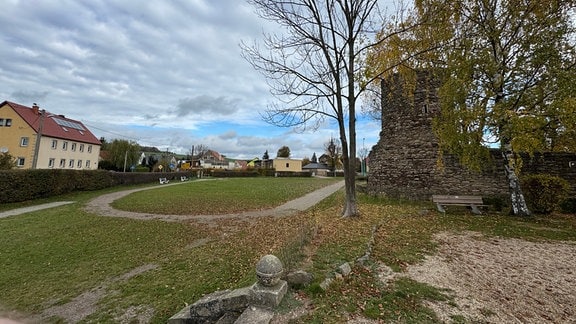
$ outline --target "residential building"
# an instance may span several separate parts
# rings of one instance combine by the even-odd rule
[[[329,167],[324,163],[318,163],[318,161],[315,153],[314,152],[310,163],[302,167],[302,170],[310,172],[314,175],[322,176],[326,176],[328,171],[329,171]]]
[[[273,160],[273,168],[278,172],[301,172],[302,170],[302,162],[303,161],[294,159],[286,158],[277,158]]]
[[[0,103],[0,152],[6,152],[17,159],[17,167],[23,169],[97,169],[101,143],[88,128],[79,121],[67,118],[63,115],[58,115],[42,110],[35,104],[31,108],[8,101]]]
[[[200,162],[200,166],[204,168],[223,169],[233,170],[239,167],[233,159],[227,159],[224,155],[212,150],[208,150],[202,154],[198,158]]]

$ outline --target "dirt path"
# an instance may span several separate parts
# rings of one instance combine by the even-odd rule
[[[56,207],[68,204],[74,203],[74,201],[62,201],[60,202],[55,202],[37,205],[26,207],[9,210],[8,210],[4,212],[0,212],[0,218],[4,218],[6,217],[18,215],[30,212],[32,212],[44,209]]]
[[[97,304],[104,296],[111,293],[108,286],[115,282],[122,281],[126,281],[145,272],[158,268],[158,266],[153,264],[147,264],[134,269],[129,272],[108,280],[97,287],[85,292],[71,300],[70,302],[58,305],[54,305],[46,309],[42,312],[43,322],[53,316],[62,318],[69,323],[77,323],[93,313],[98,309]],[[153,310],[146,319],[149,321],[153,314]]]
[[[495,323],[576,323],[576,244],[570,242],[550,243],[536,243],[518,239],[486,238],[478,233],[470,232],[461,234],[440,233],[435,239],[441,244],[437,255],[427,257],[423,263],[409,268],[408,275],[415,280],[438,287],[451,289],[457,308],[451,303],[431,303],[430,305],[444,322],[452,322],[456,318],[466,317],[468,322]]]

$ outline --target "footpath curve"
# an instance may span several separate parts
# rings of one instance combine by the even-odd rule
[[[299,198],[287,202],[274,208],[257,211],[249,211],[237,213],[216,215],[170,215],[146,213],[134,212],[115,209],[111,205],[112,202],[135,192],[160,188],[167,186],[181,184],[179,183],[128,190],[102,195],[89,201],[84,208],[88,212],[101,216],[130,218],[134,219],[149,220],[177,221],[194,220],[208,222],[212,220],[230,218],[243,218],[269,216],[284,216],[294,214],[308,209],[339,190],[344,186],[344,181],[340,181],[336,183],[309,193]]]

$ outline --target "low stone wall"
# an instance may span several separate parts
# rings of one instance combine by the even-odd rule
[[[399,153],[388,150],[381,150],[376,145],[370,158],[370,173],[368,179],[367,189],[370,194],[381,195],[412,200],[429,200],[433,194],[458,195],[478,195],[484,197],[499,197],[506,198],[508,194],[508,187],[500,150],[491,150],[491,160],[485,162],[483,171],[471,171],[460,164],[455,156],[448,155],[444,156],[442,169],[437,167],[436,158],[436,153],[429,149],[417,148]],[[545,153],[532,156],[523,156],[523,163],[520,176],[531,174],[546,174],[558,176],[568,181],[571,187],[570,197],[576,198],[576,164],[576,154],[570,153]]]

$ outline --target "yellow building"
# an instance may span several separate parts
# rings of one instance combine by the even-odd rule
[[[273,160],[273,168],[278,172],[301,172],[302,170],[302,162],[303,161],[294,159],[286,158],[277,158]]]
[[[0,106],[0,153],[8,153],[17,159],[17,167],[23,169],[97,169],[101,143],[81,122],[74,120],[42,110],[35,104],[31,108],[8,101],[4,101]]]

